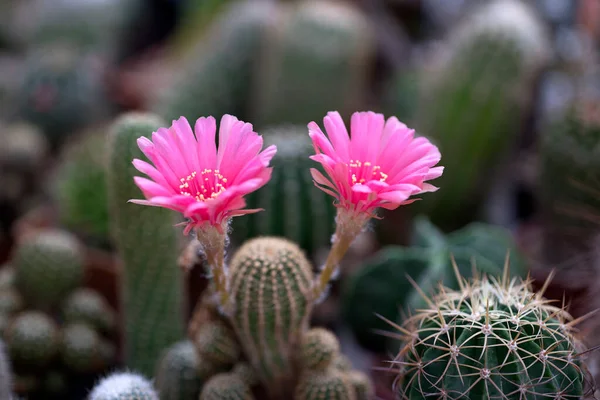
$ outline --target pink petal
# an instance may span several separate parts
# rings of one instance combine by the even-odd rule
[[[352,191],[358,193],[363,193],[368,194],[373,192],[371,188],[370,188],[366,185],[361,184],[357,183],[352,186]]]
[[[370,112],[357,112],[352,115],[351,122],[351,131],[350,158],[355,160],[375,162],[385,122],[383,115]]]
[[[336,153],[330,141],[326,137],[318,126],[315,122],[308,123],[309,132],[309,136],[311,139],[316,150],[317,154],[321,152],[332,158],[336,158]]]
[[[349,135],[343,120],[338,112],[329,112],[324,119],[324,126],[335,151],[341,160],[349,160],[349,156],[350,140]]]
[[[197,151],[199,162],[199,167],[201,170],[208,169],[215,169],[217,164],[216,159],[217,152],[216,143],[216,120],[211,116],[207,117],[198,118],[195,124],[195,133],[197,140]]]
[[[148,198],[159,196],[169,196],[173,194],[173,192],[158,184],[146,178],[136,176],[133,178],[136,185],[141,189],[147,199]]]
[[[311,168],[310,171],[311,175],[315,182],[319,184],[320,185],[326,186],[331,188],[335,188],[335,185],[322,174],[321,172],[314,168]]]
[[[137,170],[147,175],[154,181],[160,185],[165,187],[169,187],[174,190],[177,189],[171,185],[159,171],[148,163],[144,161],[138,159],[134,159],[132,163]]]

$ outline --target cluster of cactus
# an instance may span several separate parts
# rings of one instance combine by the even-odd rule
[[[207,33],[207,42],[202,35],[202,48],[193,51],[193,56],[183,69],[183,74],[162,94],[152,108],[156,113],[169,120],[184,116],[233,114],[243,119],[255,121],[256,127],[263,128],[270,125],[303,123],[320,118],[326,112],[336,109],[343,113],[359,108],[364,100],[373,47],[371,27],[363,13],[353,5],[331,0],[295,4],[243,2],[231,4],[213,23]],[[256,99],[250,97],[256,88],[260,88]]]
[[[276,145],[278,150],[277,157],[272,161],[273,171],[270,182],[258,192],[252,193],[246,197],[247,206],[252,209],[260,208],[266,211],[259,214],[249,215],[232,223],[232,241],[238,245],[250,238],[261,236],[274,236],[286,238],[296,243],[313,259],[319,250],[329,247],[335,228],[334,222],[336,210],[329,195],[314,187],[309,169],[315,165],[309,158],[313,150],[312,144],[306,133],[306,127],[294,125],[269,128],[262,131],[266,145]]]
[[[180,251],[179,236],[172,213],[168,210],[136,206],[127,202],[138,196],[139,190],[132,179],[138,173],[132,164],[132,159],[147,159],[137,146],[137,138],[147,135],[164,125],[162,121],[153,115],[143,114],[125,114],[114,121],[108,140],[108,200],[111,231],[119,255],[123,263],[120,285],[125,322],[124,333],[124,358],[128,366],[145,375],[151,375],[162,351],[170,345],[182,339],[184,335],[184,303],[183,276],[176,262]]]
[[[482,276],[467,280],[457,273],[460,289],[441,288],[430,298],[425,296],[428,306],[419,310],[401,326],[395,325],[399,332],[396,336],[403,347],[392,362],[397,373],[395,388],[399,398],[420,399],[431,397],[450,399],[458,399],[468,395],[472,399],[509,398],[546,398],[578,399],[584,396],[587,372],[583,359],[586,350],[573,334],[577,322],[562,308],[551,305],[543,296],[543,291],[536,293],[531,289],[531,282],[517,277],[510,278],[507,266],[501,276],[493,277]]]
[[[11,262],[0,269],[0,335],[4,338],[14,374],[14,391],[23,395],[40,395],[49,398],[64,396],[71,378],[100,372],[112,365],[115,358],[115,348],[111,340],[115,327],[115,317],[114,312],[103,297],[94,290],[82,287],[84,272],[83,248],[76,238],[67,232],[51,229],[46,229],[26,235],[18,245]]]
[[[65,151],[61,164],[57,170],[54,188],[56,192],[55,196],[61,223],[66,229],[77,234],[91,244],[103,248],[110,247],[110,230],[106,174],[105,133],[101,131],[84,135]]]
[[[463,276],[471,276],[474,265],[478,273],[498,275],[508,254],[512,265],[511,272],[517,276],[524,276],[527,270],[525,259],[518,251],[510,233],[502,228],[481,223],[473,223],[458,231],[445,235],[434,226],[424,217],[416,218],[412,247],[386,246],[365,262],[359,271],[344,282],[342,293],[342,316],[344,321],[350,328],[358,342],[364,348],[377,353],[383,353],[396,343],[388,343],[378,332],[386,329],[387,323],[383,318],[400,323],[407,312],[427,305],[408,277],[428,294],[439,283],[453,289],[458,289],[460,282],[456,280],[454,269],[455,264]]]
[[[569,273],[582,270],[572,268],[574,262],[582,257],[587,257],[597,248],[600,238],[600,120],[598,116],[599,104],[597,100],[585,99],[578,99],[566,113],[551,121],[542,138],[540,155],[541,163],[540,195],[543,217],[543,245],[542,252],[545,264]],[[569,279],[571,285],[579,285],[587,280],[586,275],[577,277],[573,275],[573,279]]]
[[[550,46],[542,24],[528,5],[517,0],[496,0],[480,6],[451,32],[437,60],[427,60],[427,67],[421,68],[419,90],[413,125],[419,133],[428,136],[442,151],[446,171],[437,183],[445,190],[437,195],[425,198],[413,207],[419,212],[429,215],[434,223],[447,231],[457,229],[476,218],[476,213],[490,186],[493,169],[508,156],[508,152],[516,143],[526,110],[530,108],[536,74],[549,60],[548,54]],[[396,94],[404,97],[404,91]]]
[[[78,52],[76,49],[62,43],[56,43],[39,49],[32,50],[27,56],[24,67],[23,75],[16,94],[17,113],[19,118],[32,123],[39,127],[47,136],[50,143],[54,148],[62,144],[66,137],[84,125],[93,121],[103,113],[104,88],[101,79],[101,65],[93,55]]]

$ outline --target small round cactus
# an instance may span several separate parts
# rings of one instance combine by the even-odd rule
[[[346,372],[352,370],[352,363],[346,355],[339,353],[333,362],[333,368],[334,368],[340,371]]]
[[[25,238],[18,247],[13,261],[16,268],[16,286],[29,304],[33,306],[46,309],[56,306],[66,295],[80,284],[84,275],[82,249],[78,240],[68,232],[49,229]]]
[[[102,366],[102,358],[100,354],[101,339],[97,332],[87,325],[82,323],[73,323],[67,325],[63,330],[61,349],[62,362],[70,369],[77,372],[92,372],[98,369]]]
[[[124,372],[122,373],[114,373],[101,380],[93,389],[89,396],[89,400],[159,400],[159,397],[148,380],[140,375],[132,373]]]
[[[5,290],[10,288],[14,286],[15,282],[15,268],[10,264],[8,265],[4,265],[0,267],[0,290]]]
[[[239,377],[237,375],[230,373],[223,373],[214,376],[205,384],[200,395],[200,400],[254,400],[250,387]]]
[[[68,297],[63,306],[63,316],[66,322],[81,322],[86,323],[102,332],[108,333],[113,329],[115,322],[115,316],[113,311],[102,296],[94,290],[87,288],[81,288],[76,290]]]
[[[192,342],[187,340],[172,345],[165,353],[159,362],[155,378],[155,385],[162,400],[197,400],[202,385],[202,381],[198,373],[198,368],[199,358]]]
[[[222,322],[212,321],[201,326],[194,337],[194,343],[199,354],[210,362],[219,365],[232,365],[238,360],[240,353],[240,348],[236,340],[234,332]]]
[[[303,337],[301,346],[300,355],[303,367],[314,371],[327,369],[336,358],[340,350],[338,339],[332,332],[322,328],[315,328],[308,331]]]
[[[441,397],[448,399],[458,399],[467,394],[470,399],[485,399],[510,396],[525,398],[581,398],[584,393],[584,367],[578,355],[582,349],[571,333],[573,323],[571,317],[563,309],[553,306],[539,294],[533,292],[528,281],[524,282],[517,277],[509,279],[507,269],[502,279],[489,279],[485,276],[467,281],[461,278],[461,290],[443,290],[433,296],[426,309],[420,310],[411,318],[404,321],[400,337],[403,347],[393,364],[399,366],[395,388],[400,397],[410,399]]]
[[[238,362],[234,367],[231,372],[232,373],[241,378],[244,382],[250,386],[253,386],[259,383],[259,381],[254,370],[251,365],[245,362]]]
[[[355,396],[356,400],[371,400],[375,393],[373,385],[369,378],[365,373],[358,371],[351,371],[347,373],[347,377],[350,383],[353,387],[355,392]]]
[[[318,400],[322,399],[333,400],[355,400],[355,390],[346,374],[332,369],[326,371],[312,372],[303,375],[296,388],[296,392],[294,398],[296,400]]]
[[[18,315],[9,327],[7,333],[7,344],[11,359],[15,364],[30,367],[44,368],[54,357],[57,353],[59,345],[59,337],[57,327],[50,317],[40,312],[33,311],[22,313]]]
[[[271,390],[278,390],[279,383],[285,381],[293,372],[292,358],[295,348],[299,343],[301,333],[306,329],[307,321],[312,305],[310,289],[313,277],[312,268],[301,249],[295,244],[282,238],[264,237],[248,241],[236,252],[230,265],[230,297],[231,303],[230,318],[246,355],[263,383]]]

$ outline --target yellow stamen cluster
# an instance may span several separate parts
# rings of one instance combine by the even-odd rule
[[[378,180],[381,182],[385,182],[388,177],[389,176],[381,171],[381,167],[378,165],[372,166],[372,163],[368,161],[364,162],[357,160],[350,160],[349,164],[345,164],[349,167],[351,174],[351,180],[352,184],[364,184],[367,179],[362,176],[369,175],[368,170],[372,167],[371,171],[371,175],[373,176],[372,180]],[[357,171],[356,169],[361,169]]]
[[[196,181],[197,172],[195,170],[185,178],[180,178],[180,193],[185,196],[192,196],[195,191],[194,197],[196,201],[203,202],[217,197],[226,190],[225,184],[227,183],[227,179],[220,173],[218,169],[204,169],[201,173],[201,177]]]

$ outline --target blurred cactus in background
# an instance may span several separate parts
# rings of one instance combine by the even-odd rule
[[[499,227],[478,223],[473,223],[462,229],[446,236],[425,218],[420,218],[416,221],[412,247],[389,246],[384,248],[371,258],[365,261],[363,267],[344,283],[342,302],[342,314],[345,322],[349,326],[360,345],[371,351],[379,353],[385,352],[389,345],[377,331],[385,330],[388,325],[380,316],[394,322],[403,320],[406,312],[427,306],[419,292],[413,286],[407,276],[419,285],[423,292],[428,293],[440,284],[452,289],[458,289],[460,282],[455,279],[454,262],[463,276],[471,276],[473,272],[497,276],[501,273],[507,254],[510,254],[511,266],[511,274],[524,277],[527,270],[524,257],[519,253],[509,231]]]
[[[154,373],[155,365],[164,349],[183,338],[184,328],[183,278],[177,263],[180,248],[173,215],[170,211],[128,204],[129,200],[139,197],[139,190],[132,179],[138,173],[132,164],[134,158],[145,159],[137,144],[139,136],[150,135],[163,125],[162,121],[153,115],[133,113],[124,115],[114,122],[108,142],[108,185],[111,228],[117,249],[123,265],[120,285],[125,319],[125,362],[131,368],[148,375]]]
[[[498,163],[505,160],[509,151],[515,144],[526,112],[530,107],[536,74],[549,60],[550,45],[543,26],[529,6],[516,0],[497,0],[480,6],[450,33],[442,48],[436,48],[439,59],[427,60],[432,64],[423,70],[415,125],[418,132],[432,138],[442,153],[447,171],[438,184],[443,188],[437,196],[430,196],[415,205],[416,209],[430,217],[435,224],[446,230],[456,229],[477,218],[477,211],[489,188]]]
[[[9,357],[4,341],[0,338],[0,400],[13,400],[12,389],[12,374]]]
[[[314,187],[309,169],[315,165],[309,158],[313,153],[313,148],[306,128],[298,125],[284,125],[261,130],[266,145],[276,145],[278,150],[277,155],[273,160],[273,172],[270,182],[259,191],[249,194],[246,199],[249,209],[262,208],[264,212],[249,215],[232,223],[232,241],[238,245],[248,239],[260,236],[277,236],[284,237],[298,244],[310,258],[314,258],[318,251],[329,246],[335,229],[334,219],[336,212],[331,197]]]
[[[159,400],[159,397],[149,381],[144,377],[135,373],[125,372],[116,372],[100,380],[89,395],[89,400],[127,400],[131,399],[142,400]]]

